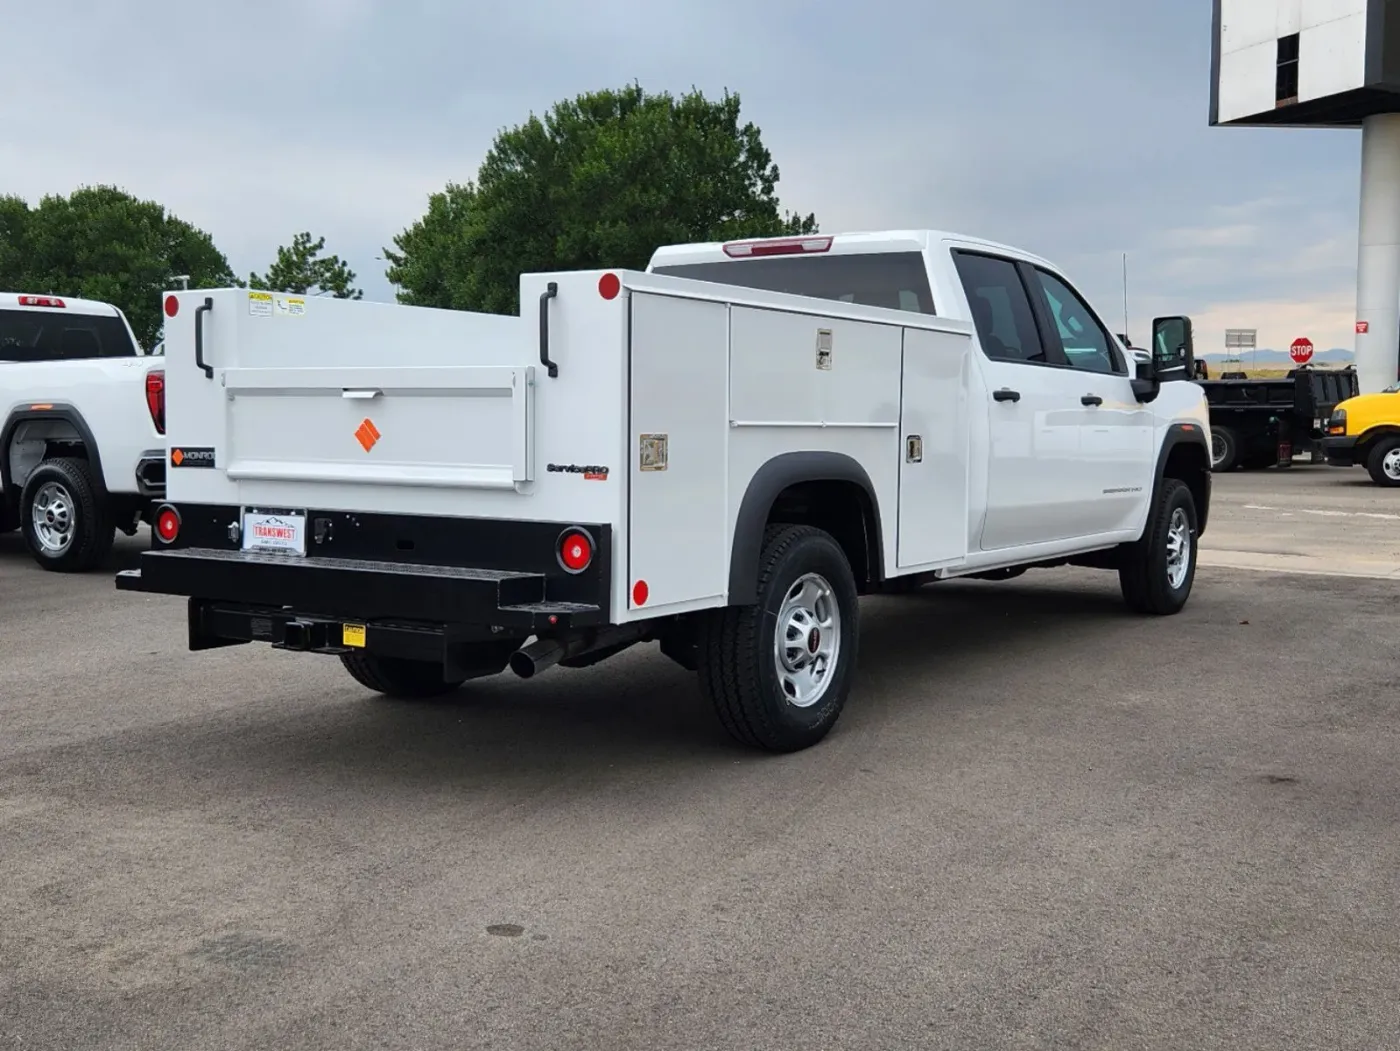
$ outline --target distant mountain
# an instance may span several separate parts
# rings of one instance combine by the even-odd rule
[[[1196,355],[1201,359],[1210,363],[1218,363],[1233,360],[1240,360],[1248,367],[1273,368],[1290,367],[1293,363],[1288,351],[1261,349],[1257,351],[1242,351],[1237,354],[1215,353]],[[1315,351],[1309,363],[1320,363],[1344,365],[1354,363],[1353,351],[1337,348],[1325,351]]]

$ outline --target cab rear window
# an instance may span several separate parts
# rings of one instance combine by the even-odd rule
[[[653,270],[658,274],[713,282],[747,288],[932,315],[936,313],[929,286],[923,256],[917,252],[902,252],[774,257],[659,266]]]
[[[124,324],[119,317],[70,314],[62,312],[19,309],[0,309],[0,362],[43,362],[137,356],[137,351]]]

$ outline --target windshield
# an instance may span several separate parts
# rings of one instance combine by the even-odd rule
[[[654,273],[807,297],[928,314],[935,314],[923,256],[918,251],[902,252],[773,257],[662,266],[654,268]]]

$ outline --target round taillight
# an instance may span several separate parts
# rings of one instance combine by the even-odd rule
[[[637,580],[634,585],[632,591],[633,604],[640,607],[646,604],[649,598],[649,586],[645,580]]]
[[[599,280],[598,287],[600,295],[606,300],[613,300],[621,293],[621,279],[614,273],[609,272],[602,275]]]
[[[178,514],[172,507],[165,507],[158,514],[156,520],[156,533],[164,543],[171,543],[177,538],[180,528],[180,519]]]
[[[560,561],[566,570],[575,573],[582,572],[591,562],[593,555],[593,545],[591,539],[582,531],[571,531],[566,533],[560,543],[559,554]]]
[[[164,311],[167,317],[173,318],[178,314],[179,308],[179,302],[177,297],[173,295],[168,295],[164,302]]]

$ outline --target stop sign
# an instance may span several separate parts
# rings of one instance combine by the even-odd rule
[[[1308,363],[1313,355],[1314,347],[1312,342],[1305,337],[1301,337],[1293,342],[1290,349],[1290,356],[1295,363],[1300,365]]]

